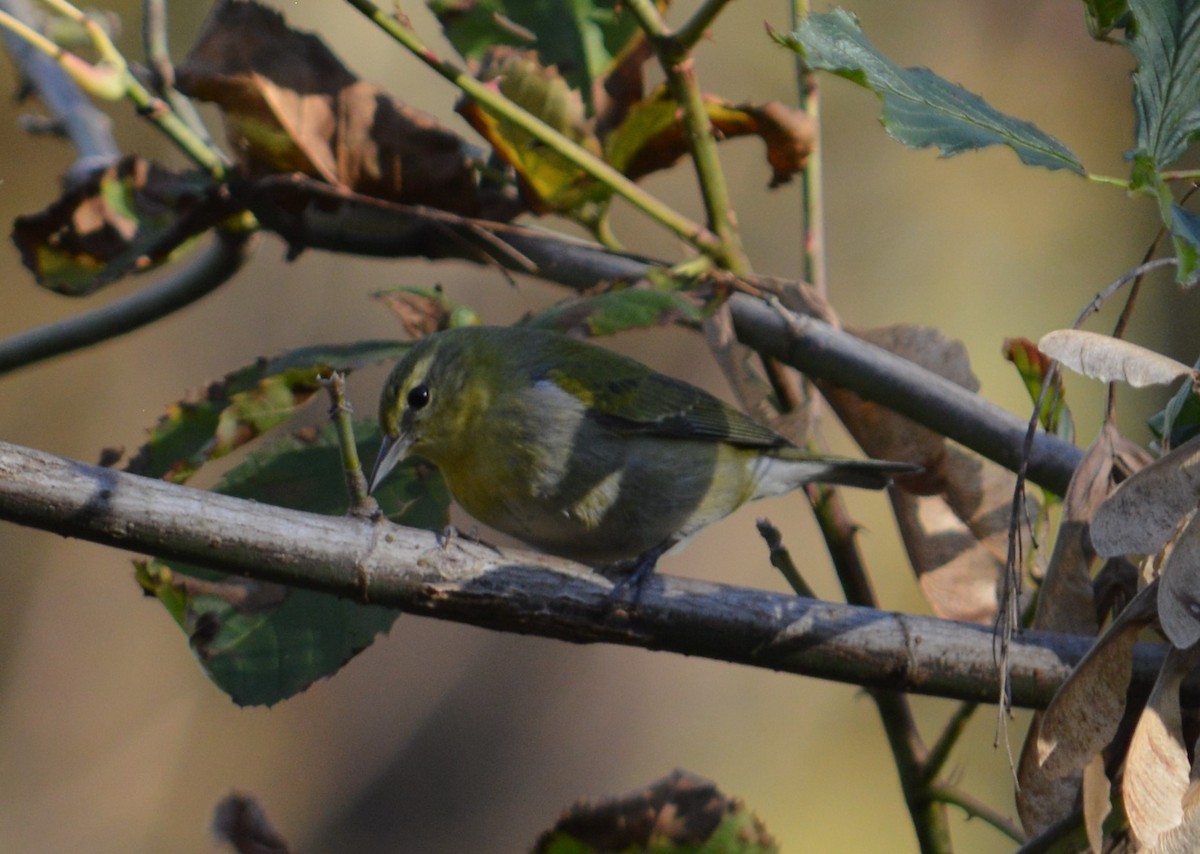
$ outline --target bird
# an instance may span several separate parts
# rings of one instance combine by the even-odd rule
[[[415,343],[390,371],[379,400],[379,421],[383,439],[368,485],[372,493],[401,459],[413,453],[438,467],[452,496],[470,516],[541,551],[594,566],[623,568],[627,575],[615,589],[633,586],[638,593],[661,556],[751,500],[784,494],[812,481],[881,490],[897,475],[920,470],[906,463],[813,456],[708,392],[610,350],[556,332],[519,326],[464,326],[435,333]]]

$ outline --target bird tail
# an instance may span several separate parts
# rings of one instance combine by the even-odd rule
[[[784,493],[805,483],[815,482],[877,490],[887,487],[895,475],[914,473],[921,471],[921,467],[913,464],[869,459],[862,460],[845,458],[814,456],[796,448],[781,448],[771,453],[769,457],[772,462],[759,488],[759,496]]]

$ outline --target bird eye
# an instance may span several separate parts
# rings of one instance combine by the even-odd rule
[[[430,394],[428,387],[422,384],[414,387],[410,390],[407,396],[407,402],[409,407],[414,410],[422,409],[429,402]]]

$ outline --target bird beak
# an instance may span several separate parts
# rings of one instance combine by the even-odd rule
[[[412,440],[403,436],[397,439],[384,436],[370,479],[369,492],[373,493],[387,475],[407,454]]]

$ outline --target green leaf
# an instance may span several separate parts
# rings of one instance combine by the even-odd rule
[[[1156,198],[1162,220],[1171,232],[1178,263],[1176,278],[1181,283],[1191,283],[1200,271],[1200,219],[1175,203],[1170,188],[1160,173],[1181,157],[1200,132],[1200,24],[1200,5],[1166,0],[1132,0],[1128,6],[1136,21],[1136,32],[1127,42],[1138,64],[1133,76],[1136,131],[1136,147],[1130,155],[1133,161],[1131,186]]]
[[[1004,357],[1013,363],[1020,375],[1032,402],[1037,403],[1043,382],[1052,365],[1052,360],[1039,350],[1035,342],[1024,338],[1015,338],[1006,340],[1003,350]],[[1075,429],[1072,416],[1065,399],[1065,385],[1061,373],[1056,378],[1043,403],[1039,418],[1042,428],[1073,444],[1075,439]]]
[[[363,605],[327,594],[229,576],[200,566],[158,560],[138,564],[137,579],[147,592],[157,597],[188,636],[192,649],[209,677],[239,705],[269,705],[302,691],[315,680],[332,674],[381,633],[389,630],[399,612],[377,606]],[[252,456],[229,472],[214,491],[287,507],[335,515],[344,513],[348,505],[335,433],[330,425],[316,436],[292,437]],[[401,524],[438,531],[447,525],[449,496],[437,470],[420,460],[409,459],[374,494],[386,514]],[[356,424],[360,457],[372,460],[379,447],[378,427],[371,421]]]
[[[1084,0],[1085,12],[1089,32],[1093,38],[1100,40],[1108,40],[1113,30],[1123,28],[1127,29],[1131,28],[1133,23],[1128,4],[1125,0]]]
[[[998,112],[978,96],[948,82],[924,68],[901,68],[883,56],[865,36],[853,15],[839,8],[832,12],[808,16],[791,36],[772,32],[776,40],[800,54],[811,68],[833,72],[877,93],[884,105],[882,122],[890,136],[913,148],[937,146],[944,157],[1000,143],[1009,146],[1025,164],[1084,173],[1078,159],[1060,142],[1029,123]]]
[[[428,5],[437,17],[448,40],[468,60],[480,61],[491,47],[504,46],[535,50],[543,66],[556,66],[570,87],[580,91],[590,112],[593,89],[642,38],[635,18],[616,0],[449,0],[429,0]]]
[[[209,385],[201,394],[171,404],[156,426],[150,430],[148,440],[126,466],[128,471],[151,477],[165,477],[175,483],[185,483],[202,464],[227,454],[283,422],[321,390],[319,379],[334,370],[347,371],[370,364],[398,358],[411,345],[392,341],[367,341],[350,344],[301,348],[246,366]]]
[[[1165,408],[1148,419],[1148,425],[1160,442],[1174,448],[1200,434],[1200,398],[1191,382],[1184,382],[1168,402]]]
[[[486,112],[477,102],[466,98],[456,108],[521,177],[528,202],[538,210],[564,212],[577,210],[593,197],[604,198],[610,193],[578,167],[515,124]],[[600,156],[600,143],[591,130],[577,92],[570,89],[556,70],[541,65],[533,53],[498,47],[490,52],[480,74],[482,80],[491,82],[508,98],[593,154]]]
[[[1164,169],[1179,158],[1200,131],[1200,22],[1200,4],[1171,0],[1132,0],[1129,5],[1137,21],[1138,31],[1128,44],[1137,61],[1137,68],[1133,75],[1137,147],[1134,153],[1148,156],[1157,170]]]

